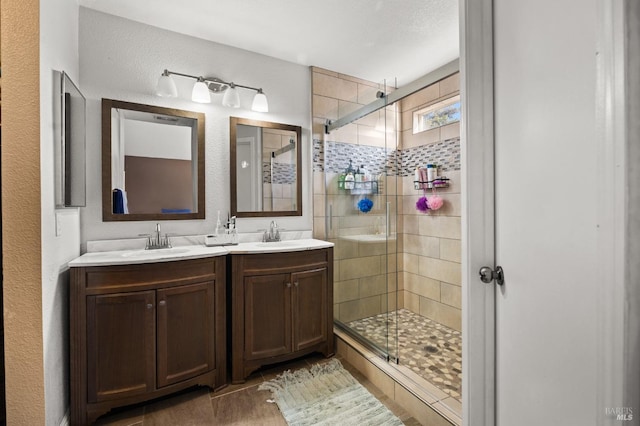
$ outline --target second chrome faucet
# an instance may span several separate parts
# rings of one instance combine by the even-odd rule
[[[150,250],[155,249],[172,248],[168,233],[163,237],[161,233],[161,228],[158,222],[156,225],[156,230],[154,234],[141,234],[139,235],[147,237],[147,240],[145,249]]]
[[[277,224],[275,221],[271,221],[270,226],[268,231],[264,230],[262,242],[277,242],[281,240],[280,232]]]

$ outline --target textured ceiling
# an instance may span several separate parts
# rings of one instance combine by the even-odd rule
[[[458,1],[451,0],[200,0],[79,0],[80,5],[100,11],[169,30],[236,47],[304,65],[311,65],[377,82],[393,82],[397,77],[397,85],[402,86],[459,56],[458,37]]]

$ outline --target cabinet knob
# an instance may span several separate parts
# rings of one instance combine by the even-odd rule
[[[292,285],[291,282],[287,282],[286,285],[289,289]]]
[[[150,303],[146,305],[147,309],[151,309],[153,308],[153,304]]]
[[[165,300],[161,300],[159,303],[160,306],[164,306],[166,305],[166,301]]]
[[[297,288],[299,286],[299,282],[297,281],[295,281],[294,284]]]

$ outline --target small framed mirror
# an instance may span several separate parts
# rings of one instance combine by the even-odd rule
[[[240,217],[302,216],[301,159],[301,127],[297,126],[235,117],[230,117],[230,172],[231,214]]]
[[[205,187],[204,178],[205,160],[204,156],[205,118],[203,113],[161,107],[107,99],[102,99],[102,185],[103,221],[205,219]]]

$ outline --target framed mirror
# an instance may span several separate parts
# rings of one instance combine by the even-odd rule
[[[231,117],[230,122],[230,172],[231,214],[240,217],[302,216],[301,158],[301,127],[278,123]]]
[[[55,170],[54,179],[56,208],[73,207],[86,207],[86,156],[85,152],[86,142],[86,100],[78,88],[64,71],[53,71],[58,78],[53,81],[58,87],[56,91],[60,94],[60,102],[55,105],[57,118],[60,132],[54,139]]]
[[[204,156],[205,118],[203,113],[154,106],[107,99],[102,99],[102,193],[103,221],[177,220],[205,218],[205,185],[204,176],[205,160]]]

